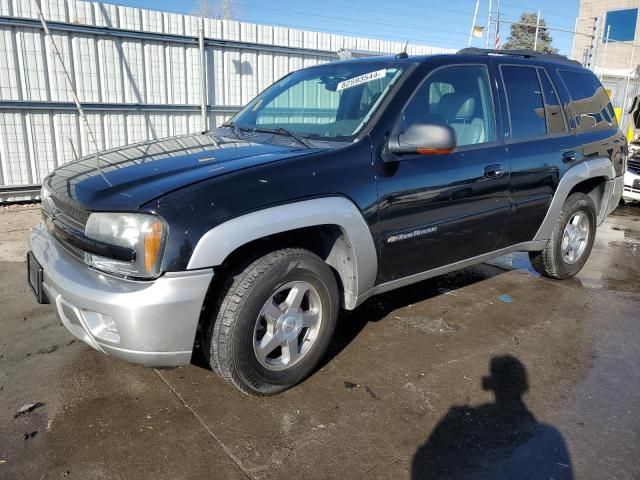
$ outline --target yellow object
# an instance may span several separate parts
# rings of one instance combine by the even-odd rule
[[[631,142],[634,138],[634,130],[632,126],[630,124],[627,131],[627,133],[626,138],[628,142]]]
[[[614,107],[614,111],[616,119],[619,124],[620,121],[622,112],[622,108],[620,107]]]
[[[162,224],[157,220],[150,226],[150,231],[145,233],[144,240],[144,249],[145,255],[144,259],[146,271],[150,273],[153,269],[157,260],[162,238]]]

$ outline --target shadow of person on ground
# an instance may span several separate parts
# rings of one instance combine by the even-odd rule
[[[483,389],[493,391],[496,401],[476,407],[464,406],[453,407],[439,423],[425,443],[418,449],[413,458],[411,474],[412,480],[446,479],[451,480],[510,480],[539,479],[570,480],[574,478],[569,452],[562,436],[555,427],[538,422],[521,398],[528,389],[527,371],[518,359],[508,355],[493,357],[490,362],[490,376],[482,378]]]

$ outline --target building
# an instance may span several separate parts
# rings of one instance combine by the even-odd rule
[[[604,73],[627,75],[631,65],[631,57],[640,24],[640,0],[580,0],[579,12],[576,25],[577,30],[572,53],[573,58],[580,61],[587,66],[597,71],[604,69]],[[640,61],[640,48],[634,54]],[[605,41],[609,32],[609,42]],[[595,39],[589,35],[596,35]]]
[[[623,109],[622,122],[624,129],[628,124],[628,116],[625,111],[629,108],[634,97],[640,94],[640,80],[638,68],[640,61],[640,0],[580,0],[579,11],[576,23],[576,33],[573,46],[572,57],[591,69],[600,77],[603,84],[609,91],[614,106]]]

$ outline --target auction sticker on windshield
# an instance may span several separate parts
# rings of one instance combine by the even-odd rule
[[[377,71],[367,73],[341,82],[337,84],[336,90],[338,91],[372,81],[377,79],[384,78],[388,69],[382,69]]]

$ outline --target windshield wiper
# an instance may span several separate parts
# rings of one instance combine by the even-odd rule
[[[254,128],[253,131],[257,132],[272,133],[284,135],[288,136],[292,138],[305,147],[310,149],[314,147],[301,135],[290,130],[286,129],[282,127],[278,127],[273,129],[263,128]]]

